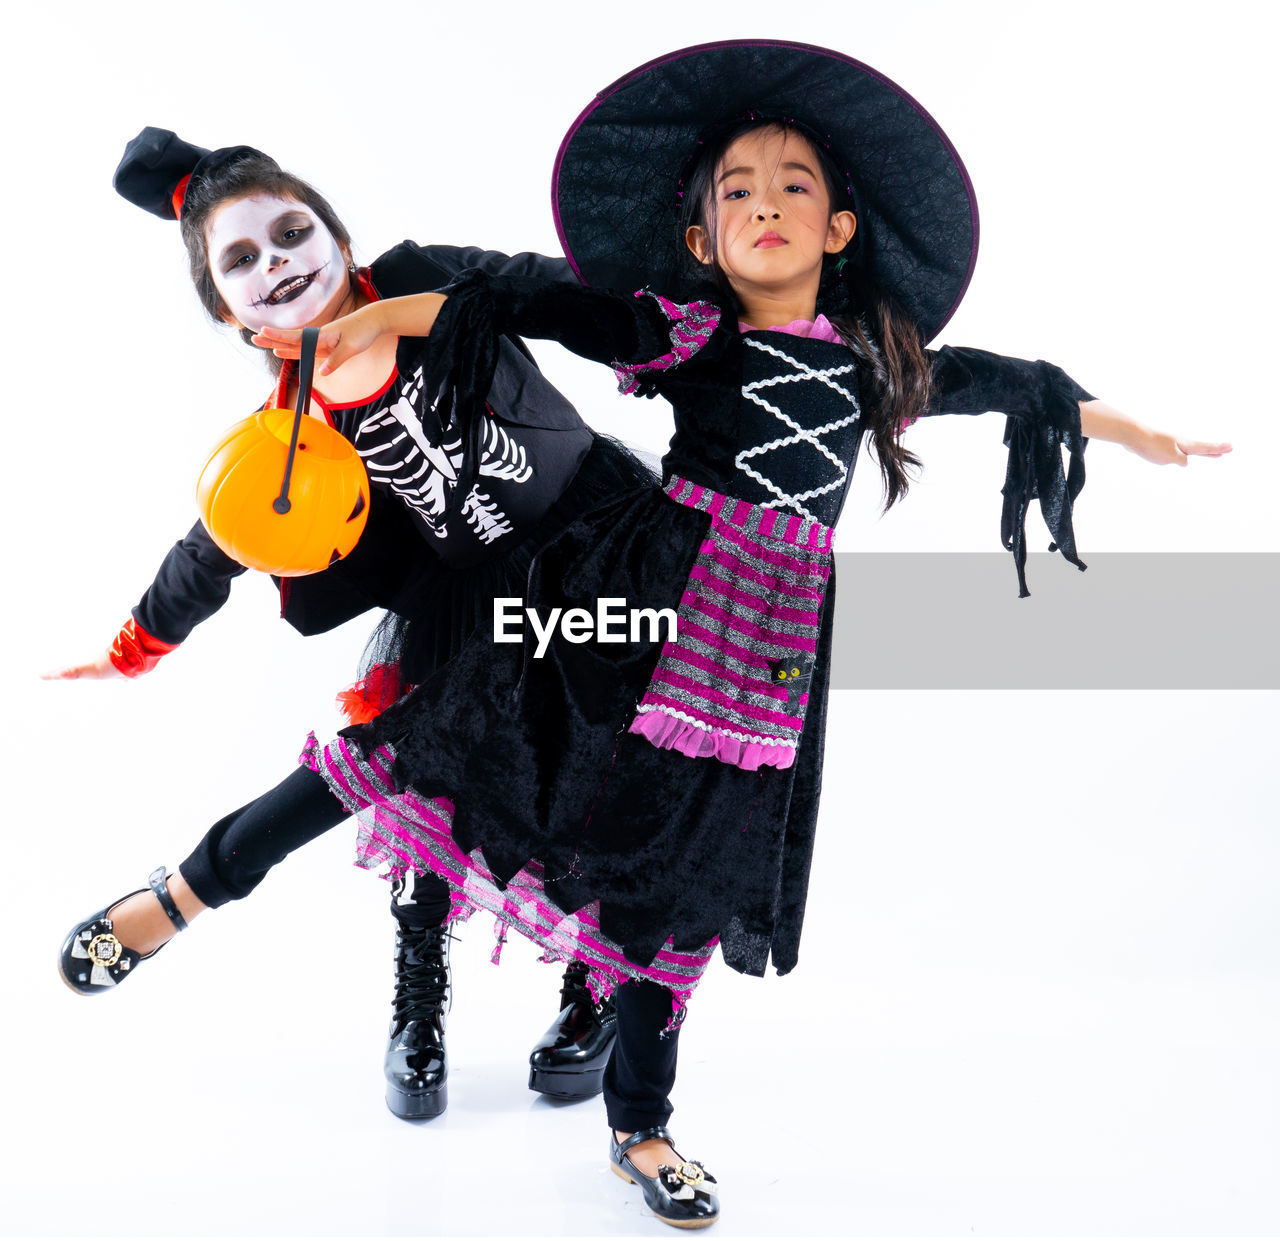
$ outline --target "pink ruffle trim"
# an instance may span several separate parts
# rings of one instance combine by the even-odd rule
[[[814,320],[796,319],[785,325],[772,326],[761,329],[744,322],[739,323],[740,333],[770,331],[839,344],[844,343],[838,332],[825,315],[819,314]]]
[[[783,769],[793,766],[796,751],[794,747],[778,743],[745,742],[719,731],[714,731],[674,717],[660,710],[638,713],[629,727],[629,732],[642,736],[659,748],[674,749],[688,756],[700,758],[709,757],[751,771],[767,766]]]
[[[634,297],[652,296],[670,322],[669,335],[672,348],[668,353],[649,361],[630,364],[615,362],[613,368],[619,381],[619,391],[626,396],[635,392],[640,388],[638,377],[645,372],[666,370],[686,362],[702,348],[713,333],[721,317],[720,309],[712,303],[697,301],[683,306],[646,289],[635,292]]]

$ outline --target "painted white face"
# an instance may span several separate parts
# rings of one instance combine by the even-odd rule
[[[348,288],[346,263],[336,239],[308,206],[294,200],[263,194],[227,202],[212,214],[207,231],[209,263],[214,283],[233,316],[245,327],[298,328],[333,317]]]

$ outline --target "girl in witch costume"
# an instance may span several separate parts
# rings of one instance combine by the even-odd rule
[[[515,337],[499,342],[489,415],[481,423],[475,471],[466,474],[457,430],[434,417],[422,391],[421,342],[386,337],[354,368],[313,392],[312,408],[358,447],[373,484],[368,525],[355,551],[320,574],[279,580],[282,616],[304,634],[323,632],[374,607],[387,610],[370,648],[370,669],[359,685],[344,695],[352,719],[366,719],[455,654],[474,627],[491,616],[493,598],[520,590],[537,548],[579,511],[615,494],[654,488],[653,474],[619,445],[590,431]],[[466,268],[575,281],[564,260],[404,242],[360,270],[351,262],[349,234],[324,197],[259,151],[242,146],[209,151],[186,143],[170,131],[146,128],[129,144],[114,179],[121,195],[166,220],[179,220],[198,294],[211,317],[252,335],[252,327],[317,325],[387,297],[440,287]],[[295,778],[216,824],[173,876],[153,875],[148,889],[117,902],[70,936],[63,957],[63,977],[82,995],[109,991],[196,913],[248,895],[277,861],[345,817],[341,808],[313,778]],[[439,879],[417,877],[391,902],[397,928],[395,1000],[385,1064],[388,1106],[404,1118],[443,1112],[447,1097],[443,1015],[448,986],[448,890]],[[108,652],[51,676],[137,676],[150,670],[226,602],[233,579],[243,571],[198,524],[174,547]],[[563,980],[560,1015],[532,1053],[530,1087],[562,1098],[597,1094],[615,1028],[611,1000],[595,1001],[584,988],[584,969],[571,964]],[[292,404],[297,368],[264,353],[278,375],[275,407]]]
[[[487,908],[556,955],[582,962],[597,993],[615,988],[620,1033],[604,1079],[612,1166],[668,1224],[704,1227],[719,1214],[714,1178],[676,1152],[667,1128],[680,1021],[717,943],[732,968],[758,975],[796,965],[817,810],[832,629],[831,538],[863,436],[872,439],[890,504],[905,492],[911,457],[900,435],[920,415],[1001,411],[1008,415],[1002,539],[1013,553],[1023,594],[1026,508],[1036,497],[1063,557],[1080,567],[1070,523],[1088,436],[1114,440],[1158,464],[1230,450],[1149,430],[1102,404],[1056,367],[968,349],[926,350],[964,294],[976,256],[977,218],[970,182],[951,144],[918,104],[876,71],[827,49],[764,40],[704,45],[650,62],[602,92],[572,127],[556,161],[555,204],[564,248],[587,288],[472,271],[442,293],[383,302],[331,322],[319,338],[329,373],[351,364],[387,334],[431,335],[426,382],[467,423],[481,416],[495,340],[505,333],[554,339],[614,368],[624,391],[669,399],[677,426],[664,465],[664,491],[623,494],[583,513],[536,557],[527,599],[544,652],[475,635],[455,659],[378,716],[306,757],[361,825],[360,864],[436,873],[467,908]],[[678,617],[674,636],[632,631],[628,643],[591,640],[551,621],[606,598]],[[294,357],[298,334],[268,328],[255,339]]]

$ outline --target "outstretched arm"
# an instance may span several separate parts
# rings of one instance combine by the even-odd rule
[[[650,295],[627,295],[585,288],[562,281],[495,276],[473,268],[445,293],[422,293],[375,302],[320,329],[316,356],[323,361],[318,373],[327,375],[386,333],[414,337],[430,336],[448,300],[454,303],[440,325],[447,339],[456,335],[462,321],[473,331],[482,324],[488,332],[520,337],[552,339],[586,359],[614,365],[627,391],[636,389],[634,372],[666,368],[694,355],[709,338],[720,316],[717,309],[699,302],[687,308]],[[262,329],[253,342],[283,358],[299,357],[301,330]],[[450,348],[463,346],[462,340],[450,340]]]
[[[1084,483],[1084,447],[1089,436],[1116,442],[1152,462],[1186,464],[1187,455],[1217,456],[1230,450],[1230,445],[1186,440],[1145,427],[1095,398],[1059,368],[1046,362],[1012,358],[976,349],[945,347],[931,354],[933,390],[926,414],[1002,412],[1007,415],[1004,441],[1009,450],[1000,533],[1003,545],[1014,553],[1021,594],[1025,595],[1026,517],[1030,502],[1038,498],[1043,517],[1055,540],[1052,546],[1080,568],[1085,567],[1076,554],[1071,508]],[[1064,474],[1062,448],[1068,450],[1069,466]]]
[[[111,679],[121,677],[125,675],[116,665],[112,657],[112,648],[108,648],[85,662],[46,671],[40,674],[43,680],[72,679]]]
[[[1080,401],[1081,430],[1085,437],[1117,443],[1149,462],[1159,465],[1173,464],[1185,467],[1190,456],[1218,457],[1233,451],[1230,442],[1213,443],[1187,439],[1146,427],[1100,400]]]
[[[175,650],[196,626],[216,613],[229,597],[232,579],[246,570],[215,546],[200,522],[195,524],[189,533],[170,550],[153,581],[110,646],[88,661],[42,673],[43,679],[106,679],[118,677],[135,677],[152,670],[163,656]]]
[[[444,293],[428,292],[375,301],[323,326],[317,339],[316,353],[319,375],[329,375],[345,362],[367,349],[383,335],[428,337],[446,300]],[[277,357],[297,359],[300,355],[301,329],[280,329],[264,327],[251,338],[254,344],[273,351]]]
[[[383,298],[432,289],[441,289],[465,271],[479,269],[491,276],[566,283],[576,287],[579,283],[576,275],[566,259],[529,252],[510,254],[474,246],[428,245],[406,242],[393,253],[402,254],[421,265],[419,270],[424,276],[428,269],[435,274],[428,277],[433,283],[421,283],[415,288],[385,287],[379,281],[379,288]]]
[[[1060,368],[1043,361],[1033,362],[976,349],[950,346],[928,352],[932,363],[932,393],[927,414],[969,414],[1001,412],[1036,427],[1053,427],[1068,441],[1077,424],[1083,437],[1117,443],[1151,463],[1186,465],[1188,456],[1220,456],[1231,451],[1230,443],[1210,443],[1180,437],[1145,426],[1087,392]]]

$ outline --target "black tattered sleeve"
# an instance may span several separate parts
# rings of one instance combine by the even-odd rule
[[[946,347],[933,353],[933,394],[927,414],[976,414],[992,411],[1007,414],[1004,442],[1009,450],[1001,524],[1001,541],[1014,555],[1022,598],[1029,594],[1025,578],[1026,544],[1025,523],[1030,502],[1038,497],[1043,517],[1054,539],[1050,546],[1082,570],[1086,567],[1077,556],[1072,520],[1072,504],[1085,483],[1084,452],[1087,441],[1081,432],[1079,402],[1095,399],[1058,367],[1044,361],[1028,361],[970,348]],[[1061,448],[1067,448],[1070,467],[1064,472]]]

